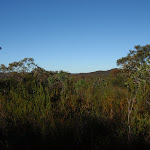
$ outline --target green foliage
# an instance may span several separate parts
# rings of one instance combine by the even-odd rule
[[[143,64],[150,65],[150,45],[143,46],[143,47],[139,45],[137,46],[135,46],[135,50],[130,50],[130,52],[126,57],[122,57],[122,58],[117,60],[117,63],[118,65],[122,65],[124,69],[128,69],[126,70],[130,71],[130,73],[135,72],[137,71],[137,67],[138,69],[139,67],[145,65]]]
[[[118,87],[122,87],[122,89],[125,85],[125,79],[126,79],[122,73],[120,71],[120,73],[113,75],[115,74],[111,74],[110,78],[112,79],[110,79],[113,85]]]

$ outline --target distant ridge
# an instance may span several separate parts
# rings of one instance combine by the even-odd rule
[[[112,71],[117,70],[119,70],[119,68],[114,68],[109,70],[103,71],[101,70],[87,73],[69,73],[72,75],[109,75]]]
[[[106,76],[110,74],[112,71],[117,70],[121,70],[118,68],[114,68],[109,70],[103,71],[101,70],[92,72],[84,73],[66,73],[70,76],[90,76],[101,75],[99,76],[103,75],[101,76]],[[0,79],[8,78],[11,73],[1,73],[0,71]]]

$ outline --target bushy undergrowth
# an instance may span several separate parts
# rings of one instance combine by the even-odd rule
[[[113,73],[107,77],[101,76],[73,77],[64,72],[50,74],[36,72],[32,73],[28,73],[21,76],[21,73],[16,73],[15,77],[13,76],[0,80],[0,128],[1,136],[0,145],[2,149],[34,149],[32,148],[41,149],[46,149],[50,148],[59,149],[65,148],[72,149],[95,149],[104,148],[110,144],[128,144],[128,106],[127,97],[128,91],[124,83],[125,78],[122,73]],[[136,115],[132,114],[131,131],[132,135],[130,141],[132,143],[149,143],[150,133],[149,107],[144,103],[139,103],[138,106],[139,111],[133,111]],[[149,87],[147,84],[147,90],[143,93],[139,93],[138,97],[142,100],[149,97]]]

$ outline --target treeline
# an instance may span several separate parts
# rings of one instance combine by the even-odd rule
[[[9,66],[1,65],[1,72],[8,76],[0,79],[0,130],[1,136],[0,143],[1,149],[51,149],[98,149],[102,148],[105,149],[109,148],[109,145],[115,145],[122,144],[126,145],[135,144],[150,144],[150,121],[149,117],[150,109],[150,83],[149,79],[150,75],[149,56],[149,44],[144,47],[135,47],[136,51],[130,51],[127,57],[122,58],[117,61],[118,65],[123,65],[122,69],[113,70],[108,76],[98,75],[78,76],[74,76],[62,71],[58,72],[46,71],[35,64],[33,59],[29,58],[26,58],[18,62],[10,63]]]

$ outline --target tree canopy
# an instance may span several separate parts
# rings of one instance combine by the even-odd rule
[[[25,58],[22,60],[17,62],[9,63],[9,66],[8,67],[3,64],[1,64],[0,69],[0,71],[5,72],[3,73],[8,72],[29,72],[35,68],[38,67],[34,62],[34,59],[32,58]]]
[[[137,71],[139,67],[140,68],[142,65],[146,65],[146,66],[150,65],[150,45],[142,46],[138,45],[134,47],[136,49],[134,50],[128,50],[130,51],[128,55],[126,57],[122,57],[122,58],[117,60],[117,65],[120,66],[120,65],[125,69],[129,70],[130,71]]]

